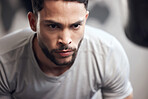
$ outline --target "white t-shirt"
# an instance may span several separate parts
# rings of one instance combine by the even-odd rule
[[[0,39],[0,99],[103,99],[122,99],[126,97],[131,94],[132,88],[129,79],[129,65],[127,57],[123,49],[119,43],[115,38],[103,31],[87,26],[84,34],[84,38],[81,44],[75,61],[71,68],[65,72],[61,75],[56,77],[50,77],[43,73],[39,67],[35,58],[32,47],[32,40],[35,34],[29,29],[27,29],[10,34]]]

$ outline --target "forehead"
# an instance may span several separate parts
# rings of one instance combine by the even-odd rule
[[[40,11],[40,15],[43,19],[43,17],[46,18],[44,17],[49,18],[55,18],[62,17],[66,18],[73,17],[73,18],[75,17],[84,16],[86,14],[86,10],[84,4],[82,3],[80,3],[76,1],[72,1],[56,0],[45,0],[44,2],[44,6],[42,10]]]

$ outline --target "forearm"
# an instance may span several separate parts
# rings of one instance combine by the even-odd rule
[[[124,99],[133,99],[133,94],[130,94],[129,96]]]

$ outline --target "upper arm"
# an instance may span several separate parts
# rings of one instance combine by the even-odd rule
[[[113,99],[111,98],[118,99],[131,99],[133,98],[128,98],[130,97],[129,95],[132,93],[132,88],[131,84],[129,80],[129,65],[127,57],[123,49],[119,43],[115,40],[116,41],[113,41],[111,45],[109,50],[106,55],[108,56],[104,59],[106,60],[105,63],[104,73],[105,75],[103,79],[102,94],[105,99]],[[126,98],[128,95],[129,97],[127,98]]]

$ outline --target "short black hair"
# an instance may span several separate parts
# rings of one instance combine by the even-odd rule
[[[32,7],[33,11],[37,16],[37,12],[41,11],[43,8],[43,6],[44,0],[31,0],[32,2]],[[76,1],[80,3],[84,3],[86,10],[88,5],[88,0],[62,0],[65,1]]]

